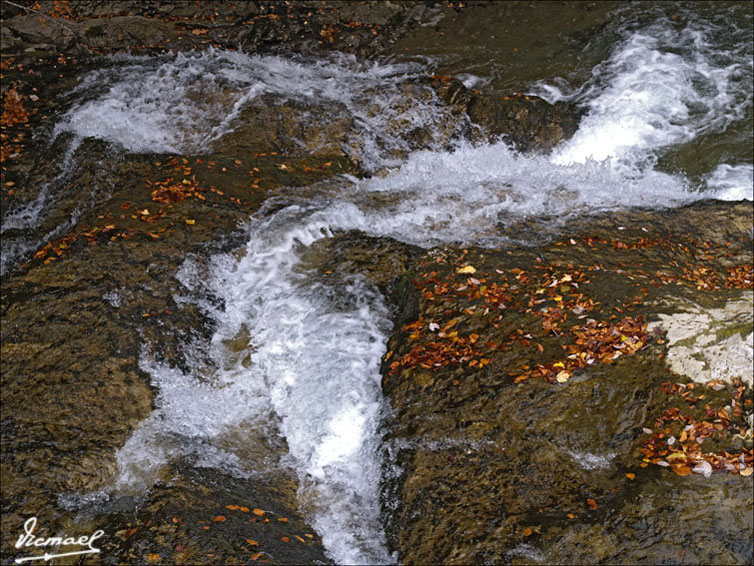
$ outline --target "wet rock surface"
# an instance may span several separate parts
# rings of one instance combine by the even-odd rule
[[[706,541],[683,551],[694,561],[720,563],[745,561],[753,549],[738,536],[750,530],[751,482],[751,389],[741,381],[748,376],[739,371],[732,386],[716,381],[713,389],[684,393],[689,403],[672,404],[684,390],[667,383],[689,383],[689,377],[673,373],[666,362],[667,340],[660,330],[647,333],[647,323],[667,310],[667,299],[682,297],[710,308],[747,295],[751,286],[751,210],[748,204],[706,203],[671,212],[622,214],[565,229],[566,239],[529,250],[434,249],[423,255],[396,288],[403,307],[383,365],[384,386],[395,417],[386,425],[386,442],[399,470],[384,488],[387,533],[402,562],[512,562],[516,563],[680,560],[684,545],[660,544],[637,551],[622,550],[619,541],[646,528],[667,536]],[[647,523],[641,512],[647,498],[661,508],[663,498],[681,513],[656,513]],[[689,524],[681,516],[732,517],[717,523],[712,537],[705,522]],[[686,438],[714,422],[722,433],[688,444]],[[707,216],[727,219],[708,232],[693,219]],[[704,479],[706,458],[717,472]],[[695,226],[693,238],[686,227]]]
[[[549,150],[571,137],[578,127],[579,115],[576,110],[563,103],[551,104],[536,96],[517,93],[507,94],[488,94],[484,95],[466,88],[460,80],[447,77],[438,77],[433,81],[439,96],[449,105],[467,114],[472,122],[482,127],[489,141],[503,139],[525,153],[529,151],[541,152]]]

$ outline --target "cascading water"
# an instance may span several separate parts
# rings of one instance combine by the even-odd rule
[[[301,258],[313,243],[348,230],[427,247],[441,243],[505,245],[499,226],[521,217],[547,217],[552,230],[552,219],[623,207],[671,207],[702,198],[752,199],[752,165],[744,162],[719,162],[705,172],[702,183],[658,167],[662,153],[738,123],[751,112],[751,53],[728,53],[728,59],[715,59],[713,33],[699,24],[678,31],[670,21],[659,20],[628,30],[608,58],[595,66],[593,80],[567,94],[562,87],[540,84],[533,88],[550,99],[570,99],[588,109],[577,135],[551,155],[522,156],[502,142],[475,146],[458,139],[452,149],[437,141],[399,161],[391,150],[411,148],[407,141],[389,131],[388,122],[402,119],[407,130],[440,113],[436,100],[414,101],[398,110],[402,86],[428,72],[420,64],[368,65],[343,55],[319,61],[212,51],[166,59],[124,58],[122,67],[92,72],[78,87],[84,100],[65,115],[56,129],[108,140],[134,152],[203,152],[234,127],[240,110],[263,94],[310,103],[326,100],[352,117],[361,141],[363,164],[369,170],[392,168],[385,176],[362,180],[351,178],[324,183],[315,197],[296,189],[285,189],[247,223],[248,243],[242,257],[217,255],[206,269],[189,257],[177,277],[187,292],[176,300],[198,302],[217,324],[211,344],[197,345],[214,363],[186,373],[142,353],[142,364],[157,388],[156,410],[118,453],[119,490],[144,490],[155,480],[161,466],[175,456],[193,456],[197,466],[221,466],[247,478],[276,462],[250,461],[243,456],[251,437],[278,434],[285,439],[290,464],[300,477],[302,507],[321,536],[329,555],[339,563],[384,563],[394,560],[384,546],[378,497],[383,462],[377,430],[383,413],[379,368],[391,322],[380,292],[360,277],[335,274],[326,284],[310,273]],[[247,332],[249,345],[240,353],[227,349],[226,342]]]

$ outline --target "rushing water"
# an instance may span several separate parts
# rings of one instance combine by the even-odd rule
[[[211,344],[196,344],[197,358],[208,353],[213,367],[200,363],[188,374],[142,353],[142,368],[150,373],[158,392],[155,411],[118,453],[119,490],[144,490],[156,479],[160,466],[176,456],[193,456],[197,466],[222,466],[246,478],[277,462],[244,458],[250,442],[261,435],[280,434],[288,450],[284,463],[293,467],[300,478],[302,507],[334,560],[341,563],[384,563],[395,559],[386,551],[380,524],[379,485],[384,466],[377,432],[384,410],[378,369],[392,323],[380,292],[361,277],[336,275],[326,283],[310,275],[301,257],[312,243],[349,229],[427,247],[441,243],[505,245],[499,228],[520,217],[548,218],[542,229],[558,230],[554,221],[589,212],[635,206],[672,207],[702,198],[752,199],[751,125],[752,107],[752,48],[749,34],[752,12],[738,8],[733,19],[679,7],[684,26],[660,10],[621,7],[601,30],[580,45],[585,58],[592,60],[590,77],[583,77],[583,59],[575,70],[527,84],[529,90],[551,100],[567,100],[582,106],[586,112],[576,136],[550,155],[521,156],[503,142],[475,145],[456,136],[452,149],[438,138],[400,160],[411,145],[390,126],[400,120],[407,131],[443,113],[435,99],[406,103],[401,86],[433,71],[443,61],[376,64],[338,55],[319,61],[214,51],[163,58],[120,57],[112,66],[87,74],[77,89],[81,100],[59,121],[56,131],[103,139],[137,153],[205,153],[234,126],[241,110],[264,94],[314,105],[325,101],[356,123],[363,166],[372,171],[388,168],[387,174],[363,180],[341,179],[317,187],[317,197],[303,197],[286,188],[247,223],[248,243],[242,256],[216,256],[207,266],[189,257],[177,275],[186,292],[176,300],[197,302],[217,323]],[[43,200],[3,218],[3,229],[34,224]],[[716,160],[694,160],[693,171],[683,168],[684,157],[700,150],[695,144],[709,145]],[[248,334],[248,347],[241,352],[229,350],[227,341]],[[491,77],[466,75],[467,82],[495,84]]]

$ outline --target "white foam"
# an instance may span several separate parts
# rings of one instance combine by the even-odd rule
[[[42,223],[54,206],[52,193],[57,190],[65,183],[69,181],[75,165],[75,153],[81,142],[80,138],[72,138],[60,162],[59,171],[55,177],[42,185],[36,197],[32,200],[18,207],[13,207],[6,211],[2,218],[0,226],[0,234],[4,234],[10,230],[24,231],[37,229]],[[61,234],[76,223],[83,212],[80,205],[74,209],[68,219],[63,222],[41,237],[35,238],[27,236],[11,239],[7,237],[0,240],[0,274],[4,275],[11,267],[16,264],[25,256]]]
[[[593,69],[593,79],[576,90],[560,79],[551,84],[538,84],[533,90],[550,101],[567,100],[584,104],[588,110],[575,136],[553,155],[553,161],[560,164],[583,163],[590,159],[600,161],[608,159],[631,167],[652,165],[658,150],[687,142],[705,133],[722,131],[734,121],[743,119],[746,107],[751,105],[751,57],[722,52],[710,39],[711,24],[691,23],[679,31],[671,21],[661,16],[651,24],[631,33],[625,32],[626,39],[617,45],[610,58]]]
[[[420,63],[390,64],[363,63],[350,56],[336,53],[322,60],[252,55],[211,49],[203,52],[183,54],[159,60],[131,57],[117,67],[93,71],[84,77],[76,92],[91,99],[73,107],[56,127],[55,133],[70,131],[84,137],[94,137],[116,143],[133,152],[201,153],[211,151],[213,143],[235,127],[235,119],[243,108],[265,94],[274,96],[281,101],[298,101],[324,109],[316,115],[318,120],[333,120],[344,117],[352,120],[351,142],[344,149],[370,169],[399,165],[395,152],[408,152],[413,148],[403,137],[406,132],[438,123],[444,111],[432,103],[421,103],[403,95],[398,86],[408,79],[417,79],[425,73]],[[431,100],[435,99],[427,86],[426,92]],[[103,93],[102,84],[110,85]]]
[[[558,165],[545,156],[522,156],[502,143],[477,147],[467,145],[453,152],[415,152],[400,169],[383,178],[376,178],[363,182],[353,198],[360,199],[362,212],[370,214],[370,221],[360,228],[371,234],[391,237],[418,245],[428,246],[443,242],[458,242],[466,244],[498,245],[505,241],[498,228],[523,217],[545,216],[549,218],[544,230],[560,221],[592,211],[634,206],[661,207],[674,206],[700,198],[699,194],[690,192],[684,179],[652,170],[636,171],[630,176],[606,162],[599,163],[589,159],[585,164]],[[379,199],[379,209],[369,211],[371,202],[364,194],[373,192],[392,197]]]
[[[728,164],[719,164],[706,179],[706,184],[708,191],[712,193],[717,198],[721,200],[735,201],[742,200],[754,200],[754,169],[751,164],[732,166]]]

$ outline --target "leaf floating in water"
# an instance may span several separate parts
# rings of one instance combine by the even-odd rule
[[[701,460],[691,471],[694,473],[703,475],[705,478],[709,478],[712,474],[713,470],[711,464],[705,460]]]
[[[671,469],[676,475],[681,476],[687,476],[691,474],[691,469],[687,464],[678,463],[671,465]]]

